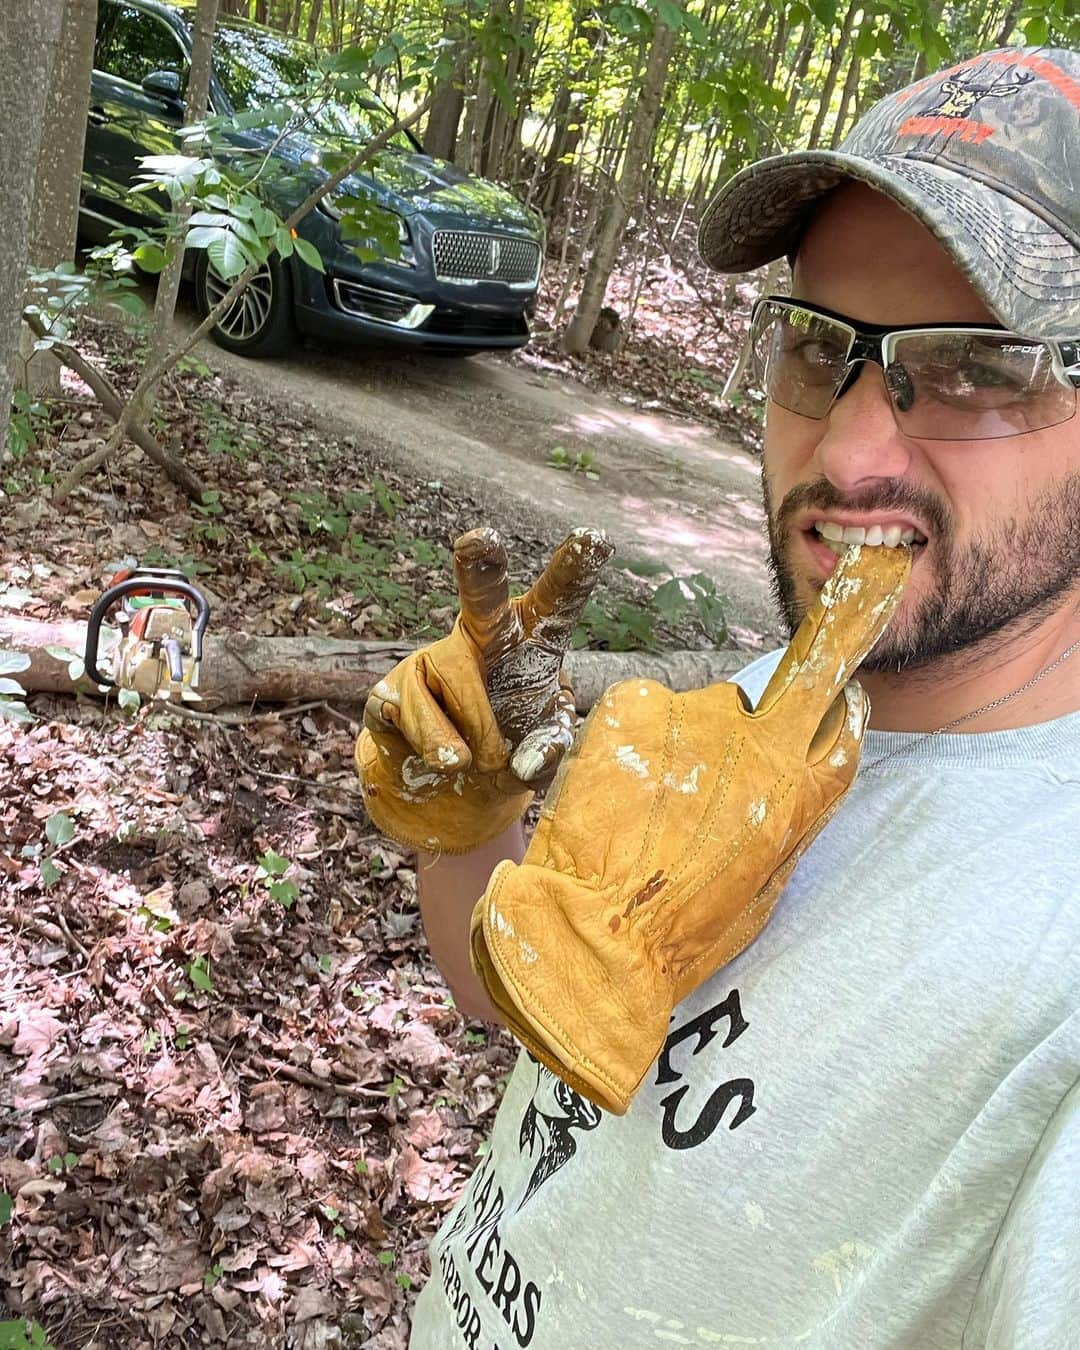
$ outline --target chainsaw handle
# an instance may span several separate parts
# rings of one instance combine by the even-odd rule
[[[100,629],[106,613],[116,601],[133,592],[161,592],[163,596],[170,593],[181,595],[195,603],[197,612],[192,632],[194,662],[200,661],[202,656],[202,641],[210,616],[209,604],[204,595],[186,580],[162,580],[149,573],[136,573],[108,588],[99,598],[92,608],[87,625],[84,665],[91,680],[100,685],[115,687],[115,681],[101,674],[96,665],[100,638]]]

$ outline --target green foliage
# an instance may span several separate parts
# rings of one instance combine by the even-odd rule
[[[29,668],[31,663],[30,658],[27,654],[0,648],[0,721],[8,721],[21,724],[32,723],[35,719],[24,703],[26,692],[21,683],[10,677]]]
[[[557,469],[580,473],[589,480],[598,481],[599,474],[594,457],[589,451],[580,451],[571,459],[567,450],[562,446],[557,446],[550,452],[547,462],[549,466]]]
[[[0,1350],[55,1350],[43,1328],[35,1321],[20,1319],[0,1322]]]
[[[727,638],[727,627],[722,605],[711,578],[702,573],[673,578],[658,586],[645,606],[621,602],[612,609],[602,588],[598,588],[586,605],[573,635],[571,645],[575,648],[590,646],[615,651],[640,650],[659,652],[671,644],[658,633],[658,627],[690,622],[701,632],[712,646],[721,647]]]
[[[284,878],[284,874],[291,865],[290,861],[270,849],[258,860],[255,876],[256,883],[264,885],[270,898],[287,910],[292,907],[299,895],[299,889],[293,881]]]

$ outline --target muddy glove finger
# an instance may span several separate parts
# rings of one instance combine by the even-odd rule
[[[556,697],[551,720],[529,732],[519,744],[511,760],[510,769],[520,782],[535,789],[546,788],[554,777],[563,756],[573,743],[574,735],[578,723],[573,694],[569,688],[562,687]]]
[[[577,622],[602,569],[615,550],[602,529],[582,527],[571,532],[556,549],[543,572],[521,601],[521,617],[526,636],[550,649],[565,654]]]
[[[403,713],[401,689],[392,687],[386,680],[380,680],[373,688],[364,705],[363,724],[378,744],[393,753],[409,748],[429,767],[442,774],[455,773],[471,766],[472,751],[453,723],[420,679],[413,681],[414,697],[409,708]]]
[[[488,670],[518,644],[523,636],[521,621],[510,604],[506,550],[497,531],[487,526],[460,535],[454,544],[454,571],[459,595],[462,626],[480,650]]]

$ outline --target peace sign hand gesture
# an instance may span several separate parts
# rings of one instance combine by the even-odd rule
[[[576,529],[558,546],[544,571],[525,596],[509,597],[506,551],[496,530],[482,527],[460,537],[454,545],[454,566],[461,607],[450,635],[411,654],[375,685],[365,705],[364,729],[356,743],[356,760],[367,811],[383,834],[411,847],[461,854],[483,845],[524,813],[536,788],[548,785],[572,742],[576,719],[572,693],[560,673],[575,625],[613,546],[600,530]]]

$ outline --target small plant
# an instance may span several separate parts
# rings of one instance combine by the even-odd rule
[[[224,515],[224,508],[220,500],[220,492],[207,490],[202,493],[202,504],[193,504],[193,509],[206,519],[202,522],[196,522],[193,527],[193,533],[199,538],[214,542],[219,542],[227,537],[228,531],[224,525],[210,523],[213,519]]]
[[[588,451],[579,451],[571,461],[568,451],[563,446],[557,446],[550,453],[547,462],[550,467],[582,474],[591,481],[597,481],[599,477],[599,471],[593,455]]]
[[[36,1321],[20,1319],[0,1322],[0,1350],[55,1350],[45,1331]]]
[[[7,721],[25,724],[36,720],[25,704],[26,691],[20,683],[10,676],[29,669],[31,662],[29,656],[24,653],[0,649],[0,721]]]
[[[0,1191],[0,1228],[9,1223],[14,1209],[14,1203],[10,1194],[5,1191]]]
[[[212,1289],[224,1273],[222,1264],[220,1262],[214,1264],[208,1272],[203,1276],[204,1288],[207,1290]]]
[[[384,1250],[378,1253],[377,1259],[379,1263],[385,1266],[392,1265],[395,1259],[393,1251]]]
[[[175,1040],[176,1050],[183,1051],[189,1048],[191,1039],[190,1034],[194,1028],[180,1024],[177,1029]]]
[[[39,872],[41,883],[48,890],[61,879],[63,873],[53,861],[75,837],[75,825],[71,818],[62,812],[57,812],[46,820],[45,833],[47,843],[50,847],[46,853],[41,844],[26,844],[22,850],[23,856],[39,861]]]
[[[354,1161],[354,1168],[358,1174],[367,1174],[369,1170],[366,1161],[362,1159],[358,1159]]]
[[[256,883],[264,883],[269,896],[287,910],[292,907],[299,895],[299,890],[295,883],[284,878],[284,874],[291,865],[291,861],[277,854],[273,849],[269,849],[258,861],[255,879]]]
[[[65,1171],[69,1171],[78,1164],[78,1156],[71,1152],[68,1152],[62,1156],[56,1154],[49,1158],[46,1166],[48,1171],[54,1174],[58,1174]]]
[[[466,1030],[464,1034],[464,1039],[467,1045],[479,1045],[486,1044],[486,1036],[483,1031],[475,1030]]]
[[[6,450],[3,458],[18,462],[25,458],[28,451],[39,444],[39,437],[47,421],[47,407],[34,399],[24,390],[17,388],[12,397],[12,409],[8,426]],[[19,483],[4,484],[6,492],[13,493],[21,490]]]
[[[320,1206],[325,1216],[333,1222],[339,1218],[341,1212],[335,1207],[328,1204]],[[345,1238],[346,1234],[344,1227],[339,1223],[334,1222],[332,1229],[333,1235],[340,1238]]]
[[[198,989],[213,994],[214,990],[209,971],[208,959],[203,955],[199,955],[186,967],[186,974],[193,985]]]

